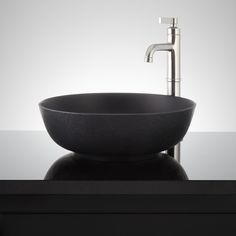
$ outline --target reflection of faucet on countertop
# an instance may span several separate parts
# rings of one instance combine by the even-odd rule
[[[153,56],[156,51],[166,51],[168,52],[167,71],[167,94],[173,96],[180,96],[181,89],[180,82],[181,75],[180,66],[180,30],[177,26],[178,21],[177,18],[160,17],[159,19],[159,23],[162,24],[169,24],[170,26],[167,30],[167,43],[159,44],[153,44],[148,47],[145,56],[145,62],[153,63]],[[180,144],[178,144],[166,151],[171,156],[173,156],[179,163],[180,161]]]

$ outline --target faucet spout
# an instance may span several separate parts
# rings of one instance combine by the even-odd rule
[[[153,44],[148,47],[146,52],[145,55],[145,62],[152,63],[153,61],[153,56],[156,51],[172,51],[173,49],[173,44],[171,43],[166,43],[162,44]]]

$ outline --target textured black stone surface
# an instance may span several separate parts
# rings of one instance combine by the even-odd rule
[[[113,158],[117,160],[117,156],[127,155],[127,158],[147,154],[158,153],[168,149],[182,140],[187,131],[191,121],[195,106],[193,101],[183,98],[163,95],[145,94],[124,94],[120,93],[106,94],[84,94],[70,95],[50,98],[45,100],[40,103],[40,108],[47,131],[55,142],[66,149],[79,153],[100,155],[109,159]]]

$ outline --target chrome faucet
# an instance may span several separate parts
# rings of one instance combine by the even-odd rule
[[[166,51],[168,52],[167,59],[167,94],[173,96],[180,96],[181,89],[180,82],[181,78],[180,73],[181,75],[180,66],[180,30],[177,26],[178,20],[177,18],[169,17],[160,17],[159,19],[159,23],[162,24],[168,24],[170,25],[168,29],[167,30],[167,43],[159,44],[153,44],[149,46],[146,52],[145,57],[145,62],[153,63],[153,56],[156,51]],[[180,162],[180,143],[175,146],[167,150],[167,154],[171,156],[173,156],[176,161]]]

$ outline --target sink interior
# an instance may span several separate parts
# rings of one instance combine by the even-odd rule
[[[47,109],[60,111],[63,112],[82,113],[111,114],[109,113],[118,114],[125,114],[129,113],[133,114],[140,113],[160,113],[175,112],[186,109],[190,109],[193,105],[193,102],[187,99],[176,97],[163,95],[147,94],[118,94],[106,93],[104,94],[86,94],[74,95],[60,96],[44,100],[41,104],[41,106]]]

